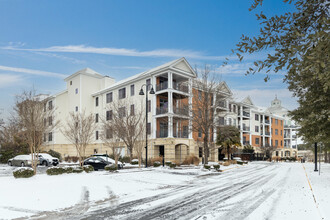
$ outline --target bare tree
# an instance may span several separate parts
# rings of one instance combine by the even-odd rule
[[[19,126],[25,134],[26,140],[30,150],[32,160],[31,165],[34,171],[35,175],[38,162],[38,154],[41,146],[45,140],[46,134],[50,134],[51,131],[58,125],[59,121],[54,119],[54,107],[50,106],[46,107],[48,100],[44,99],[42,95],[36,95],[35,89],[30,91],[26,91],[16,97],[16,104],[14,108]]]
[[[142,162],[142,155],[144,151],[146,144],[145,135],[145,128],[144,121],[141,121],[138,125],[137,129],[139,129],[141,131],[139,136],[134,147],[135,152],[138,157],[139,164],[139,168],[141,168]]]
[[[127,147],[129,151],[130,157],[130,161],[132,160],[134,147],[139,139],[140,135],[145,130],[143,129],[145,118],[143,109],[138,108],[137,109],[133,103],[125,101],[119,101],[117,102],[113,102],[107,111],[107,115],[105,120],[110,121],[111,125],[114,128],[112,129],[114,136],[115,136],[122,140]]]
[[[260,147],[261,152],[267,157],[271,159],[269,160],[271,160],[273,152],[276,151],[277,147],[272,145],[269,145],[267,142],[266,144]]]
[[[102,118],[102,123],[103,131],[101,132],[101,136],[100,136],[105,145],[111,149],[115,160],[115,165],[118,166],[118,162],[121,152],[120,139],[117,137],[115,132],[112,131],[115,129],[112,124],[111,121],[103,120]]]
[[[190,112],[192,121],[191,128],[192,126],[192,131],[201,134],[200,138],[203,143],[204,161],[206,165],[208,162],[208,155],[209,157],[211,143],[213,143],[213,132],[217,124],[215,118],[215,109],[218,103],[226,97],[222,97],[221,86],[221,81],[216,77],[215,73],[211,71],[209,66],[205,64],[204,69],[199,71],[196,69],[198,77],[193,83],[193,97],[192,102],[190,105]],[[214,102],[214,97],[216,97],[216,102]]]
[[[86,114],[85,111],[81,111],[83,112],[71,112],[64,127],[61,130],[62,134],[66,137],[68,141],[74,145],[77,151],[78,156],[80,165],[81,167],[83,164],[83,160],[85,156],[86,147],[90,144],[91,144],[94,134],[96,126],[95,124],[95,120],[92,114]]]

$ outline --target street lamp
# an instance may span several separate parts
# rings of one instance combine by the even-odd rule
[[[144,95],[143,86],[147,87],[146,88],[146,148],[145,146],[146,150],[146,163],[145,165],[147,169],[147,165],[148,149],[148,129],[147,131],[148,123],[148,86],[151,86],[151,89],[149,93],[151,94],[155,94],[152,84],[143,84],[141,87],[141,89],[139,93],[139,95]]]

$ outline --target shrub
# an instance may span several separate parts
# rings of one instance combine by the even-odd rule
[[[67,156],[63,159],[67,162],[74,162],[74,163],[78,162],[79,158],[76,156]]]
[[[50,149],[47,153],[53,157],[55,157],[59,159],[61,161],[62,161],[62,157],[60,153],[56,151]]]
[[[166,161],[165,164],[167,166],[169,166],[173,163],[170,161]]]
[[[79,167],[81,166],[77,166],[75,167],[74,167],[72,172],[75,173],[82,173],[83,172],[83,168]]]
[[[230,162],[229,160],[230,164],[237,164],[237,161],[235,160],[230,160]]]
[[[133,159],[131,163],[132,165],[136,165],[140,163],[139,162],[138,159]]]
[[[125,163],[129,163],[130,161],[130,157],[128,156],[121,157],[120,155],[119,160],[120,162]]]
[[[83,168],[83,170],[87,173],[94,171],[94,170],[93,166],[89,165],[84,165]]]
[[[206,169],[210,169],[212,167],[209,165],[205,164],[204,167]]]
[[[73,173],[73,169],[75,169],[71,166],[66,166],[64,167],[63,168],[65,173]]]
[[[106,172],[107,171],[113,172],[119,169],[118,168],[115,164],[109,164],[111,165],[106,165],[105,168]]]
[[[153,164],[154,167],[158,167],[162,164],[158,161],[155,161]]]
[[[32,168],[22,167],[18,168],[13,171],[13,176],[16,178],[28,178],[33,176],[34,174],[34,172]]]
[[[163,157],[155,157],[147,160],[152,162],[150,163],[153,164],[156,162],[156,161],[162,164],[163,160]]]
[[[219,170],[220,169],[220,165],[213,165],[214,169]]]
[[[189,157],[188,155],[182,163],[184,165],[192,165],[190,164],[198,165],[200,161],[199,162],[199,158],[193,155],[189,155]]]
[[[222,164],[225,166],[229,166],[231,164],[229,163],[231,162],[227,161]]]
[[[177,165],[175,163],[171,163],[169,166],[171,166],[169,167],[174,169]]]
[[[65,173],[65,169],[64,169],[60,167],[52,167],[48,168],[46,172],[48,176],[49,175],[57,175]]]
[[[180,164],[180,161],[175,160],[171,162],[177,165],[175,166],[180,166],[181,162]]]
[[[245,164],[241,161],[237,161],[237,164],[241,165]]]

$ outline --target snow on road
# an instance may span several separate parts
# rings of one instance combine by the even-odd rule
[[[246,166],[235,166],[236,168],[220,173],[205,171],[199,169],[173,170],[159,168],[155,169],[141,169],[123,170],[118,173],[99,172],[76,174],[66,174],[58,176],[48,176],[43,173],[29,179],[15,179],[11,177],[0,177],[0,219],[14,218],[28,216],[34,219],[162,219],[281,219],[330,219],[330,202],[328,198],[330,191],[330,165],[326,164],[322,167],[320,176],[313,171],[313,164],[283,163],[253,162]]]

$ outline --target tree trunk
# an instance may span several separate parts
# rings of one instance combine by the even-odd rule
[[[205,160],[204,158],[204,164],[208,164],[208,136],[209,135],[205,134],[204,139],[204,156]]]
[[[324,151],[325,157],[325,163],[326,163],[330,162],[328,160],[328,151],[326,150]]]
[[[130,151],[130,164],[132,162],[133,156],[133,147],[132,146],[128,146],[128,148]]]
[[[227,149],[227,158],[229,162],[230,159],[230,146],[228,144]]]

